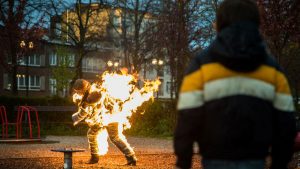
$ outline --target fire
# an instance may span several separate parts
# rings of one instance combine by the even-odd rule
[[[123,134],[123,130],[131,127],[129,120],[132,114],[136,112],[138,107],[142,105],[145,102],[153,98],[154,93],[157,91],[161,82],[157,79],[152,81],[144,81],[144,86],[140,89],[138,88],[137,83],[138,78],[137,74],[128,74],[128,70],[122,68],[121,73],[112,72],[114,73],[104,72],[98,82],[92,83],[89,89],[89,94],[96,93],[100,93],[100,98],[94,103],[88,104],[82,108],[80,106],[78,112],[72,115],[78,114],[81,110],[86,112],[85,122],[90,126],[97,125],[100,127],[106,126],[111,123],[118,122],[119,126],[119,132],[118,134],[121,139],[126,139]],[[97,136],[99,150],[98,154],[103,155],[107,153],[108,147],[108,136],[107,132],[104,127]],[[81,102],[85,95],[76,93],[73,96],[73,102]],[[78,122],[73,124],[76,125]]]

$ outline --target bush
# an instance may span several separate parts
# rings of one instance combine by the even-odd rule
[[[132,126],[126,133],[133,135],[150,136],[156,136],[163,137],[172,136],[174,128],[176,117],[176,112],[175,105],[173,102],[169,101],[156,101],[153,103],[149,103],[151,102],[146,103],[141,107],[139,109],[130,119]],[[145,113],[141,113],[144,109]]]
[[[163,137],[172,136],[176,117],[175,103],[170,101],[159,101],[155,100],[154,102],[149,101],[149,102],[144,103],[130,119],[132,125],[131,129],[124,131],[128,134],[133,135],[148,136]],[[41,129],[41,135],[86,135],[88,128],[87,124],[82,123],[74,127],[72,123],[71,117],[74,112],[39,112],[39,117]],[[63,106],[74,105],[70,98],[61,98],[56,96],[52,97],[32,97],[28,98],[24,97],[0,96],[0,105],[5,105],[8,111],[9,112],[13,112],[14,107],[19,105],[42,106]],[[16,113],[8,113],[8,117],[9,121],[13,121],[10,119],[16,119]],[[34,115],[31,119],[35,119]]]

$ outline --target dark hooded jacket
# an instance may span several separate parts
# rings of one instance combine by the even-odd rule
[[[284,169],[291,157],[294,137],[296,132],[295,126],[293,101],[288,83],[286,77],[278,65],[267,51],[265,44],[259,32],[258,26],[249,22],[242,22],[231,25],[219,32],[216,38],[207,49],[196,55],[189,66],[181,87],[179,95],[178,107],[179,115],[174,140],[175,153],[177,157],[177,166],[183,168],[190,168],[194,142],[198,143],[200,148],[200,153],[204,159],[242,160],[249,159],[264,159],[269,153],[270,147],[273,160],[272,168]]]

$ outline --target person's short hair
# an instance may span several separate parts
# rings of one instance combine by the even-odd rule
[[[217,23],[216,27],[218,32],[230,25],[237,22],[244,21],[250,21],[258,25],[260,25],[260,18],[259,9],[255,1],[253,0],[224,0],[220,5],[217,11],[217,15],[216,17]]]

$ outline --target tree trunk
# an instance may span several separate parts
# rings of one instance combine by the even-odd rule
[[[12,66],[11,72],[12,86],[12,90],[11,88],[12,95],[18,95],[17,76],[18,65],[17,64],[17,59],[15,47],[12,45],[14,45],[16,44],[12,42],[12,39],[11,41],[11,45],[12,43],[11,50]],[[27,86],[27,83],[26,84]]]
[[[79,56],[78,60],[76,64],[75,70],[75,74],[70,83],[70,88],[69,92],[73,91],[70,89],[72,89],[75,82],[78,78],[82,78],[82,62],[83,58],[85,55],[83,45],[82,46],[80,45],[76,48],[78,48],[78,56]]]
[[[17,80],[17,76],[16,78],[17,74],[17,66],[14,64],[12,67],[12,75],[11,73],[12,77],[11,76],[12,80],[12,95],[16,95],[14,96],[18,95],[18,91]]]

